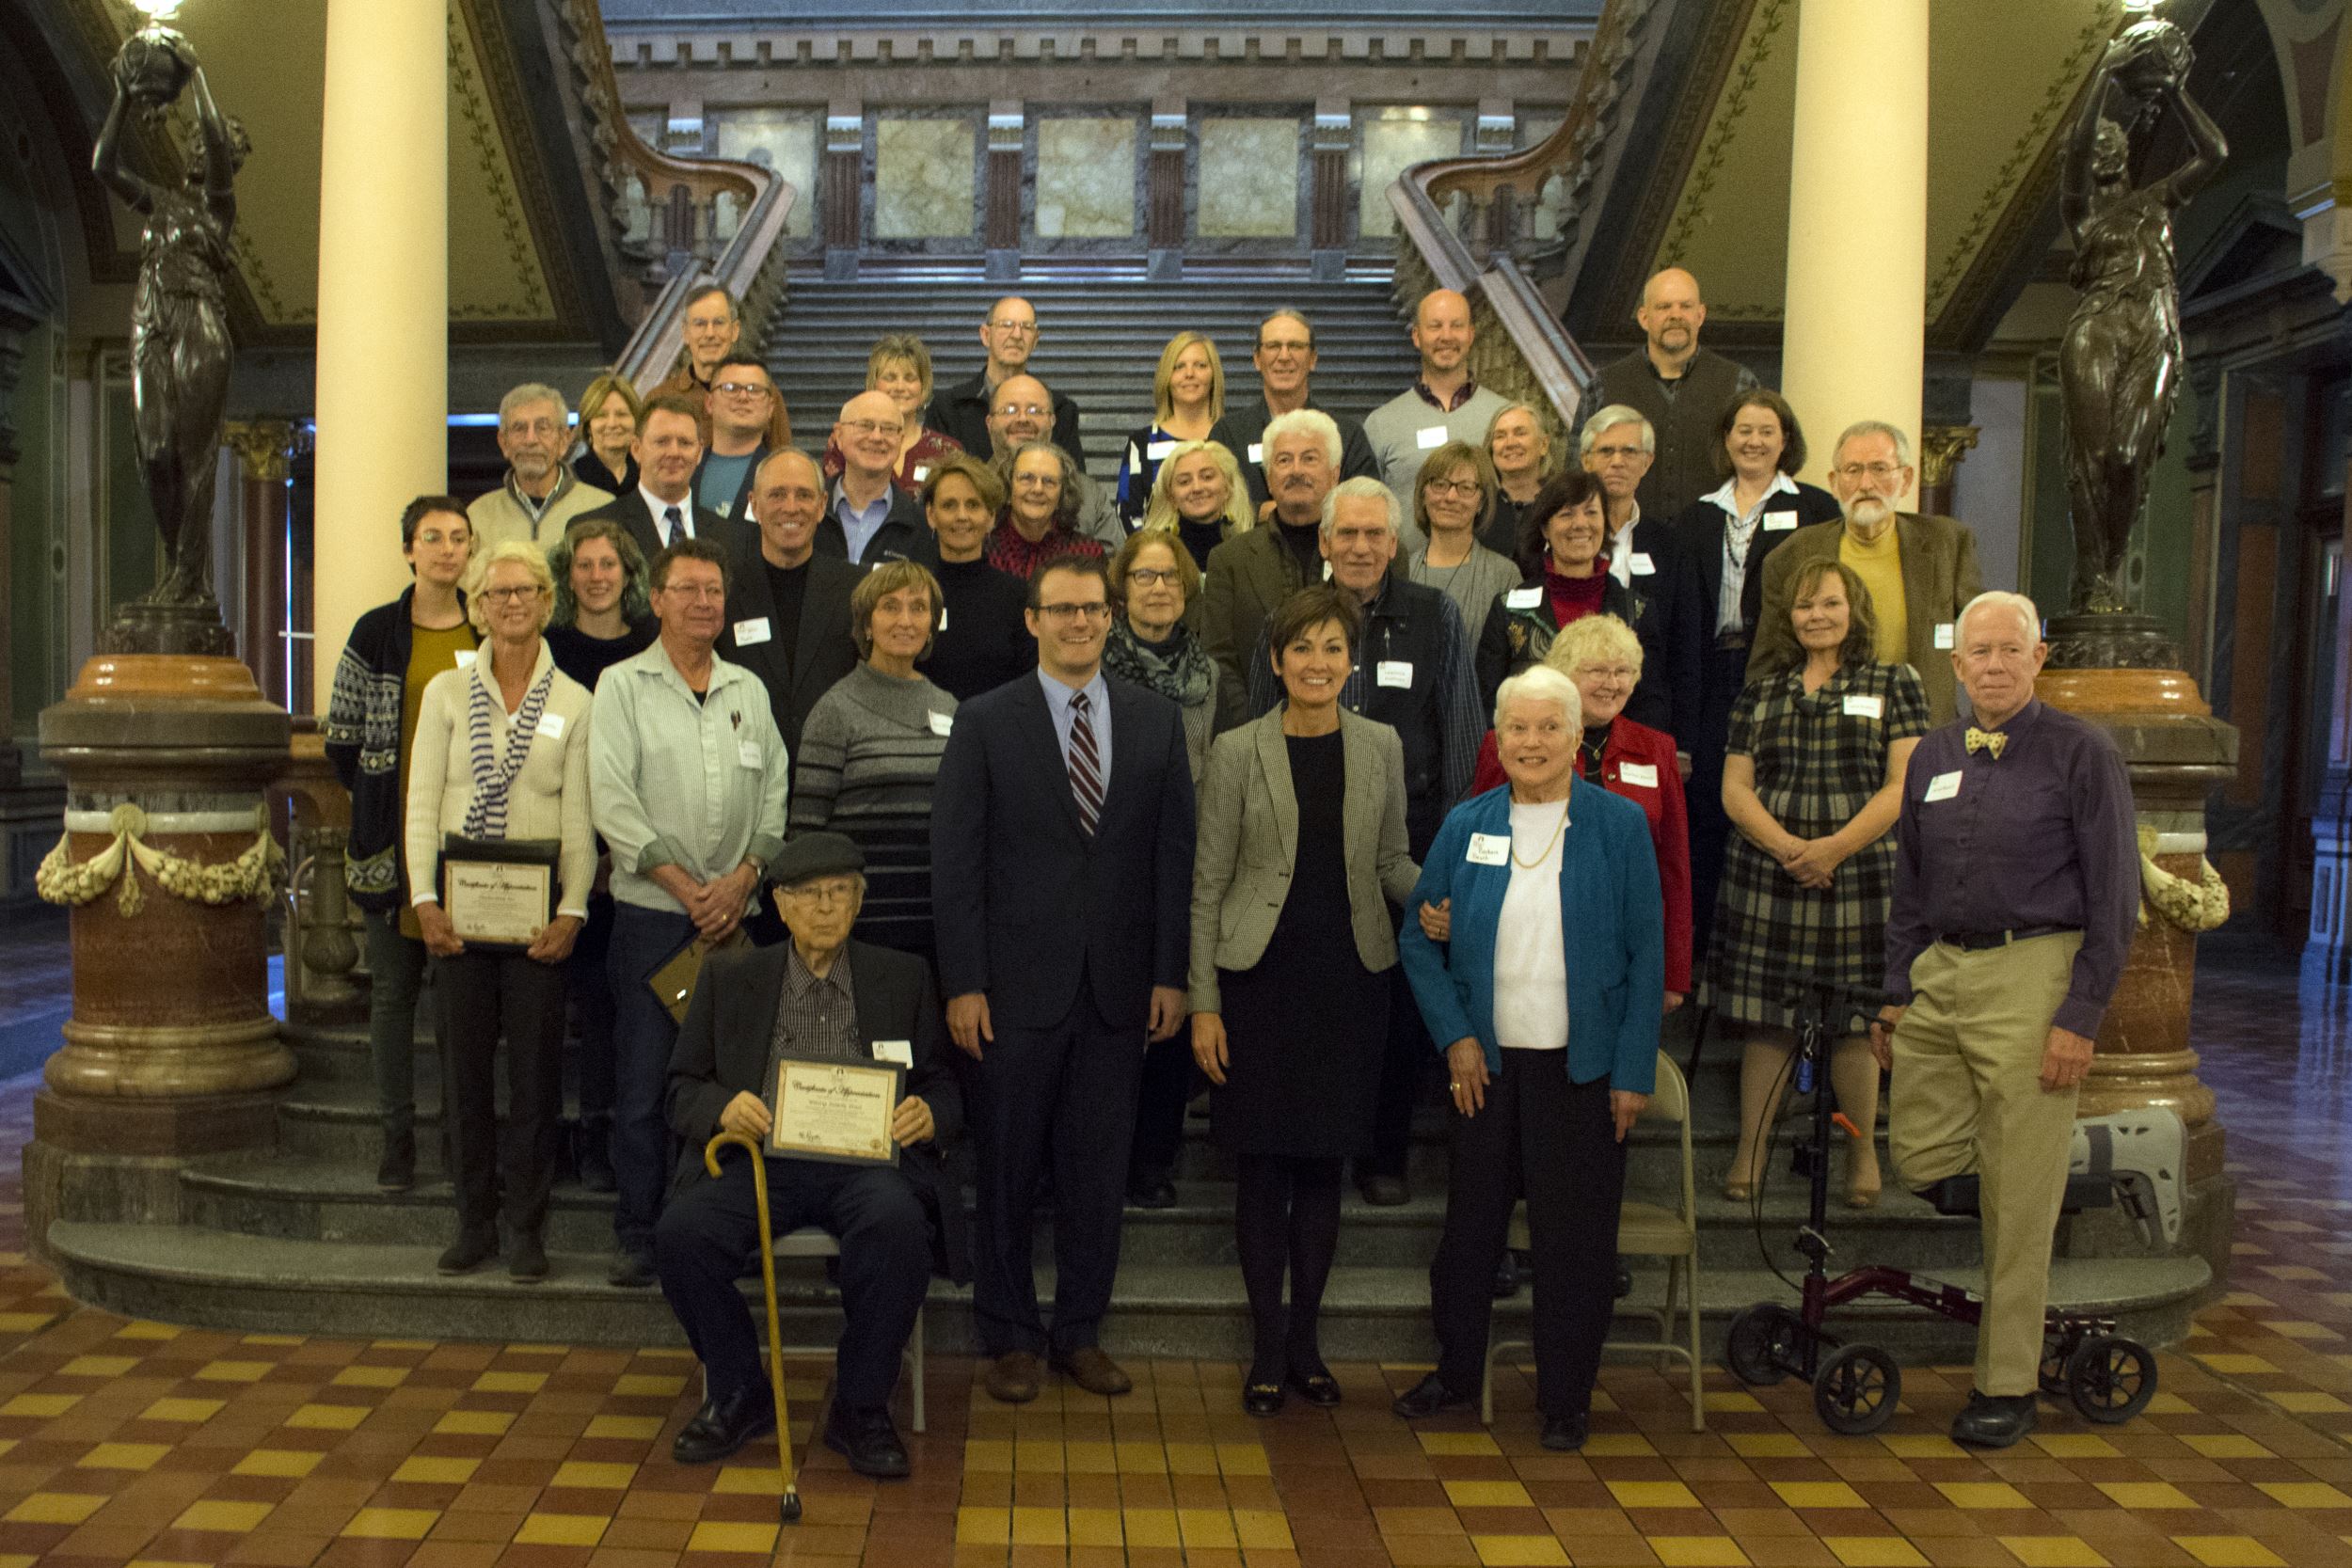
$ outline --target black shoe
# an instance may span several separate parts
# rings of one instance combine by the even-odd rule
[[[1306,1363],[1311,1370],[1303,1371],[1296,1370],[1301,1363],[1295,1362],[1293,1370],[1286,1380],[1288,1386],[1310,1404],[1320,1409],[1334,1408],[1343,1402],[1342,1391],[1335,1378],[1319,1362]]]
[[[1545,1449],[1556,1451],[1577,1451],[1584,1446],[1589,1433],[1589,1417],[1583,1413],[1570,1416],[1548,1417],[1544,1419],[1539,1441]]]
[[[2034,1430],[2038,1414],[2034,1395],[1989,1396],[1972,1389],[1966,1406],[1956,1416],[1949,1433],[1954,1442],[1980,1448],[2004,1449],[2014,1445]]]
[[[1125,1202],[1128,1207],[1146,1210],[1162,1211],[1175,1208],[1178,1196],[1171,1180],[1164,1177],[1131,1180],[1127,1187]]]
[[[1506,1250],[1497,1266],[1492,1287],[1493,1297],[1498,1300],[1509,1299],[1516,1296],[1521,1284],[1517,1259]]]
[[[615,1287],[629,1289],[642,1289],[655,1285],[658,1277],[652,1260],[624,1248],[617,1251],[608,1273],[608,1283]]]
[[[853,1472],[878,1479],[902,1479],[910,1474],[910,1459],[885,1408],[849,1411],[836,1401],[831,1410],[822,1437],[825,1445],[846,1457]]]
[[[1409,1203],[1411,1195],[1406,1180],[1402,1176],[1370,1175],[1359,1178],[1359,1191],[1366,1203],[1379,1207],[1400,1207]]]
[[[581,1122],[578,1130],[575,1159],[580,1183],[587,1191],[602,1194],[616,1192],[616,1180],[610,1157],[610,1119]]]
[[[498,1254],[499,1248],[495,1231],[461,1233],[457,1240],[438,1257],[437,1270],[444,1275],[463,1275],[470,1272]]]
[[[1242,1396],[1243,1409],[1251,1417],[1268,1418],[1279,1415],[1286,1401],[1285,1389],[1280,1383],[1253,1381],[1245,1385]]]
[[[1411,1389],[1394,1399],[1391,1409],[1397,1416],[1409,1419],[1437,1415],[1447,1411],[1469,1408],[1474,1402],[1474,1395],[1455,1391],[1443,1382],[1438,1373],[1431,1372]]]
[[[514,1238],[509,1259],[509,1277],[518,1281],[534,1283],[545,1279],[549,1272],[542,1233],[535,1230],[517,1232]]]
[[[682,1465],[709,1464],[732,1455],[755,1438],[775,1431],[775,1410],[770,1388],[763,1383],[755,1383],[728,1397],[708,1399],[673,1441],[673,1459]]]
[[[405,1129],[396,1132],[388,1129],[384,1135],[384,1148],[376,1177],[376,1185],[380,1191],[396,1193],[411,1191],[415,1181],[416,1147],[413,1129]]]

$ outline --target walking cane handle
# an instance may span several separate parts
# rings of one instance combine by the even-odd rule
[[[763,1152],[755,1140],[744,1134],[731,1131],[721,1131],[708,1141],[704,1153],[704,1162],[707,1174],[715,1178],[721,1174],[720,1154],[723,1148],[729,1146],[740,1147],[756,1158]]]

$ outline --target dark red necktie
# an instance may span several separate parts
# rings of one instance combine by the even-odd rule
[[[1072,724],[1067,768],[1083,831],[1089,838],[1095,833],[1104,798],[1099,752],[1089,716],[1090,699],[1083,690],[1072,698]]]

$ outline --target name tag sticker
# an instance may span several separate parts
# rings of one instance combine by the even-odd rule
[[[1446,444],[1451,435],[1445,425],[1420,428],[1416,433],[1417,449],[1423,451],[1434,450]]]
[[[1176,443],[1172,440],[1164,439],[1147,443],[1145,454],[1147,461],[1155,463],[1162,462],[1171,453]]]
[[[938,630],[943,633],[947,629],[948,618],[948,611],[946,607],[943,606],[940,611],[938,625]]]
[[[1511,846],[1510,836],[1473,832],[1470,836],[1466,857],[1470,863],[1486,865],[1502,865],[1508,863]]]
[[[1856,716],[1874,720],[1883,719],[1883,699],[1876,695],[1859,694],[1850,694],[1843,699],[1843,713],[1847,716]]]
[[[477,651],[470,649],[456,650],[454,657],[454,667],[461,670],[469,668],[476,662]]]
[[[1247,449],[1247,461],[1253,465],[1263,464],[1263,447],[1261,443],[1250,443]]]
[[[1624,763],[1620,765],[1618,776],[1621,782],[1629,785],[1651,788],[1658,787],[1659,780],[1657,765],[1652,764]]]
[[[903,1039],[888,1040],[878,1039],[872,1043],[873,1059],[905,1068],[911,1069],[913,1064],[911,1042]]]
[[[733,502],[731,499],[715,508],[716,513],[723,520],[731,515]]]
[[[1798,514],[1792,510],[1766,511],[1762,518],[1761,527],[1764,531],[1772,531],[1795,530],[1799,525]]]
[[[745,739],[739,742],[739,761],[743,768],[757,769],[763,766],[763,758],[760,747],[755,740]]]
[[[1630,554],[1629,562],[1630,572],[1636,575],[1653,575],[1656,569],[1651,556],[1646,553],[1635,552]]]
[[[1955,647],[1955,623],[1936,623],[1933,629],[1933,645],[1936,649],[1949,651]]]
[[[550,738],[561,738],[565,728],[565,721],[563,716],[550,712],[542,713],[535,732]]]
[[[1545,590],[1539,586],[1509,590],[1504,596],[1506,608],[1510,610],[1530,610],[1539,608],[1543,600]]]
[[[941,736],[950,736],[954,716],[946,713],[933,711],[929,714],[929,723],[931,734]]]
[[[1413,665],[1411,661],[1392,660],[1381,660],[1375,666],[1375,678],[1377,687],[1409,689],[1413,678]]]
[[[925,482],[932,471],[928,465],[917,465],[913,471],[913,479],[915,483],[919,484]]]
[[[768,642],[772,639],[770,619],[763,616],[736,622],[732,628],[735,641],[739,647]]]
[[[1934,775],[1931,780],[1923,797],[1926,801],[1932,802],[1950,800],[1959,793],[1963,776],[1959,769]]]

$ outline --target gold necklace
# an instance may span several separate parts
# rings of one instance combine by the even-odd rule
[[[1563,834],[1567,816],[1566,801],[1563,800],[1561,813],[1553,831],[1543,850],[1532,861],[1520,859],[1517,851],[1515,835],[1511,853],[1514,864],[1522,869],[1534,869],[1539,866],[1546,861]]]

